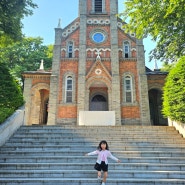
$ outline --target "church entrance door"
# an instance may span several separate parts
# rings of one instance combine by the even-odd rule
[[[90,105],[89,110],[92,111],[108,111],[108,103],[106,99],[103,95],[98,94],[98,95],[93,96],[90,102]]]
[[[163,117],[162,112],[162,92],[160,90],[156,89],[151,89],[149,92],[149,97],[150,113],[151,121],[153,125],[167,126],[168,124],[167,119]]]

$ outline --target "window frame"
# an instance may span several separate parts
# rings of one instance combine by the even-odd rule
[[[74,54],[74,42],[73,41],[69,41],[67,45],[67,58],[73,58]]]
[[[91,13],[94,14],[107,14],[107,13],[105,9],[105,0],[101,0],[102,3],[101,8],[103,10],[99,11],[95,11],[96,7],[95,9],[96,4],[97,3],[95,2],[99,0],[92,0],[92,8]]]
[[[68,75],[67,77],[66,75],[65,89],[65,103],[72,103],[73,101],[73,80],[72,76]],[[71,87],[71,89],[68,89],[68,86],[70,85]],[[71,82],[71,84],[69,84],[68,84],[69,79]],[[71,93],[71,96],[68,96],[68,93]],[[71,101],[68,101],[68,98],[71,98]]]
[[[123,58],[130,58],[131,54],[130,55],[131,50],[130,43],[129,41],[123,41]],[[128,50],[127,52],[125,51]]]
[[[130,72],[126,72],[122,74],[122,105],[127,106],[133,106],[138,105],[138,102],[136,100],[136,94],[135,81],[134,74],[133,74]],[[131,102],[127,102],[126,97],[126,92],[130,92],[126,90],[126,82],[127,78],[125,77],[129,76],[130,78],[130,83],[131,87],[130,85],[131,89],[130,91],[131,93]]]
[[[103,11],[103,1],[101,0],[94,0],[94,12],[97,13],[102,13]],[[100,10],[101,8],[101,12]],[[101,1],[102,2],[100,2],[100,1]],[[101,6],[100,4],[101,3]]]
[[[132,81],[132,77],[130,75],[126,75],[124,78],[124,83],[125,97],[124,95],[125,99],[125,102],[128,103],[132,103],[133,101],[133,92]],[[130,97],[127,96],[128,92],[130,95]],[[130,101],[127,100],[130,98]],[[127,83],[128,81],[129,83],[130,84]]]

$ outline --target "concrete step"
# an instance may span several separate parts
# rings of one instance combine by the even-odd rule
[[[136,125],[132,125],[118,126],[120,125],[112,126],[86,126],[66,125],[32,125],[28,126],[21,126],[21,130],[26,130],[34,129],[38,130],[39,129],[49,129],[56,130],[60,129],[71,130],[79,131],[77,130],[87,130],[91,129],[98,130],[106,129],[121,130],[169,130],[175,130],[175,128],[171,126],[152,126]]]
[[[0,169],[4,171],[9,170],[80,170],[78,169],[85,170],[91,170],[93,169],[94,161],[90,163],[65,163],[19,163],[21,162],[13,163],[0,163]],[[180,164],[182,163],[176,164],[177,163],[172,164],[162,163],[164,164],[158,163],[129,163],[131,162],[125,163],[118,163],[120,164],[110,162],[109,164],[109,168],[112,170],[134,170],[157,171],[185,171],[185,164]]]
[[[178,133],[176,129],[174,127],[164,126],[110,126],[112,127],[106,126],[67,126],[69,127],[61,126],[22,126],[18,131],[18,132],[25,133],[36,133],[40,132],[40,133],[44,132],[55,133],[57,132],[62,133],[82,133],[84,134],[90,132],[102,133],[102,129],[103,130],[106,131],[104,133],[112,131],[114,134],[115,132],[119,133],[123,132],[124,133],[130,133],[128,132],[135,133],[156,133],[154,134],[163,133],[170,133],[175,132],[173,133]]]
[[[102,133],[102,132],[102,128],[105,132],[103,132],[104,133],[112,131],[114,133],[153,133],[157,134],[164,133],[177,133],[179,132],[172,127],[166,127],[168,129],[165,129],[165,127],[162,129],[159,126],[157,130],[156,127],[137,127],[132,129],[131,127],[127,126],[116,127],[72,127],[74,128],[56,127],[58,128],[48,126],[43,128],[44,127],[36,127],[32,126],[31,128],[27,128],[23,126],[22,128],[18,130],[18,133],[67,133],[78,134],[94,133]]]
[[[75,174],[73,170],[11,170],[3,171],[5,170],[0,170],[0,178],[12,178],[16,177],[27,178],[73,178],[79,178],[83,177],[90,178],[97,178],[97,173],[93,170],[75,170]],[[144,170],[140,171],[136,170],[109,170],[109,178],[137,178],[141,179],[146,178],[156,179],[157,178],[176,179],[176,178],[181,179],[185,179],[185,172],[183,171],[148,171]]]
[[[76,144],[76,146],[73,142],[70,146],[65,144],[53,142],[48,143],[46,142],[35,142],[37,143],[29,142],[25,142],[21,143],[21,142],[14,143],[8,142],[0,149],[0,155],[2,152],[6,152],[11,151],[18,148],[37,147],[46,147],[50,148],[55,147],[55,150],[59,148],[60,149],[68,150],[73,151],[71,150],[77,151],[81,150],[82,147],[86,149],[88,151],[95,150],[97,146],[95,145],[93,145],[89,146],[89,144],[79,145],[81,144]],[[114,146],[116,145],[108,146],[111,148],[111,152],[112,150],[123,151],[168,151],[185,152],[185,148],[184,145],[178,146],[176,144],[174,145],[162,146],[164,145],[150,146],[133,146],[127,145],[129,146],[123,146],[121,143],[121,145]]]
[[[2,185],[10,185],[8,184],[15,185],[53,185],[57,184],[64,185],[100,185],[100,182],[98,181],[94,178],[51,178],[2,178],[1,181]],[[128,178],[130,179],[121,178],[117,179],[113,178],[114,179],[109,178],[106,183],[106,185],[183,185],[185,184],[185,180],[183,179],[163,179],[165,178],[159,179],[152,179]]]
[[[55,137],[43,137],[39,136],[41,137],[15,137],[10,139],[10,141],[15,140],[16,142],[27,141],[32,141],[32,142],[36,141],[43,142],[43,141],[58,142],[63,143],[61,142],[69,143],[74,142],[87,143],[91,141],[93,145],[94,144],[97,143],[97,145],[99,141],[103,139],[103,140],[107,140],[107,142],[111,144],[120,143],[125,144],[128,142],[132,142],[136,143],[145,142],[153,143],[170,144],[185,144],[185,140],[184,139],[174,138],[148,138],[114,138],[110,139],[109,137],[104,137],[88,138],[77,138],[73,137],[69,138],[64,138],[53,136]]]
[[[0,163],[6,162],[9,163],[17,162],[26,163],[26,162],[31,163],[41,162],[46,163],[64,163],[68,162],[75,163],[81,162],[81,163],[85,162],[86,164],[87,162],[94,163],[92,162],[96,161],[96,157],[92,156],[93,157],[74,156],[15,156],[7,156],[3,158],[0,158]],[[127,162],[134,163],[158,163],[165,164],[163,163],[174,164],[178,164],[185,163],[185,157],[144,157],[127,157],[123,158],[120,158],[123,163],[129,163]],[[109,161],[111,161],[110,159]]]
[[[35,145],[35,146],[39,145],[46,146],[54,145],[61,146],[68,148],[78,148],[82,146],[86,148],[93,148],[93,149],[97,148],[98,144],[98,142],[97,141],[93,143],[94,142],[86,142],[88,141],[79,142],[73,141],[69,143],[71,144],[64,142],[64,143],[60,140],[56,141],[50,140],[37,141],[33,141],[30,139],[26,139],[26,137],[23,141],[19,141],[15,140],[12,139],[6,142],[2,147],[11,146],[30,146]],[[150,142],[144,142],[134,141],[132,142],[124,141],[120,143],[118,143],[112,141],[109,143],[109,147],[112,149],[113,148],[130,148],[134,147],[139,148],[139,147],[150,148],[150,147],[155,148],[164,148],[168,147],[172,149],[175,148],[179,148],[183,149],[184,148],[184,144],[183,143],[179,144],[173,143],[168,143],[162,144],[164,143]]]
[[[21,137],[28,138],[59,138],[63,139],[70,140],[74,138],[77,138],[78,140],[82,140],[85,138],[92,139],[92,140],[104,138],[110,140],[115,139],[115,135],[114,137],[113,133],[105,134],[98,135],[94,133],[94,134],[85,135],[61,134],[55,133],[57,134],[49,134],[49,136],[48,137],[48,133],[44,133],[40,134],[39,133],[35,134],[31,133],[33,134],[18,134],[14,135],[14,138],[23,138]],[[154,135],[148,134],[150,135],[134,134],[136,135],[132,134],[126,135],[127,134],[121,135],[123,134],[116,134],[117,138],[117,140],[135,140],[139,139],[146,140],[144,139],[163,140],[169,140],[179,139],[183,140],[182,136],[180,135],[163,135],[165,134],[158,135]]]
[[[52,147],[51,148],[45,147],[30,147],[26,148],[18,148],[13,151],[4,151],[0,152],[0,157],[5,158],[9,158],[17,156],[27,157],[27,156],[31,157],[32,156],[69,156],[83,156],[84,154],[90,152],[87,149],[82,152],[82,150],[75,150],[77,151],[67,149]],[[185,157],[184,152],[178,151],[168,151],[168,152],[164,150],[162,151],[128,151],[112,150],[112,154],[113,154],[120,157],[120,158],[127,157],[178,157]]]

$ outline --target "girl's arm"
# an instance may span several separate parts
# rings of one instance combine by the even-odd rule
[[[122,162],[120,160],[111,154],[111,152],[109,152],[109,156],[107,157],[109,157],[117,162]]]
[[[86,156],[97,155],[98,154],[98,150],[85,154]]]

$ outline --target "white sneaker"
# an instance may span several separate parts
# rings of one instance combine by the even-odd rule
[[[105,185],[105,181],[104,183],[103,181],[101,185]]]
[[[100,182],[102,180],[101,176],[98,176],[97,178]]]

